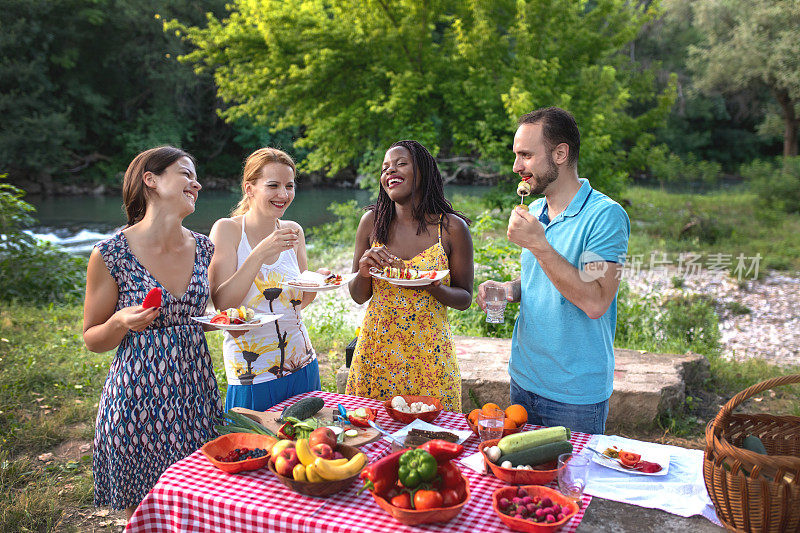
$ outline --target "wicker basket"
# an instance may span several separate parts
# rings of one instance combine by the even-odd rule
[[[745,532],[800,532],[800,417],[767,415],[732,414],[733,409],[752,396],[775,387],[800,382],[800,373],[764,381],[739,393],[724,405],[716,417],[707,427],[703,471],[705,482],[709,495],[715,506],[717,515],[725,527],[731,530]],[[739,447],[747,434],[760,438],[769,454],[763,455]]]

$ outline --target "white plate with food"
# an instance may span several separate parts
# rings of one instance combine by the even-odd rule
[[[598,450],[593,450],[593,461],[600,465],[611,469],[630,474],[649,476],[662,476],[668,473],[670,461],[670,456],[668,452],[661,450],[639,450],[624,448],[617,446],[608,446]],[[661,467],[656,471],[652,471],[658,467]],[[624,462],[621,457],[626,457]]]
[[[404,268],[386,267],[382,270],[373,269],[369,272],[374,278],[386,281],[397,286],[412,287],[426,286],[435,281],[441,280],[449,273],[449,269],[441,270],[419,270],[412,268]]]
[[[306,292],[320,292],[334,290],[346,285],[358,274],[356,273],[339,274],[333,273],[329,275],[325,275],[314,272],[305,271],[297,278],[283,282],[282,286]]]
[[[223,330],[232,331],[248,331],[272,322],[284,315],[276,314],[256,313],[251,309],[243,308],[231,308],[224,311],[220,311],[213,315],[189,317],[196,322]]]

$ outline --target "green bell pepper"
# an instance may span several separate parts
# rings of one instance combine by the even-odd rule
[[[400,457],[398,475],[400,481],[405,488],[413,489],[421,484],[432,480],[436,477],[438,465],[435,458],[427,451],[420,449],[415,449],[406,452]]]

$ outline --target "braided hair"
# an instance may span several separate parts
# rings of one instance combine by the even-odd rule
[[[413,164],[414,180],[414,186],[412,190],[412,214],[418,225],[416,234],[419,235],[425,230],[427,225],[438,219],[437,215],[452,214],[462,218],[468,225],[472,222],[462,213],[455,210],[449,200],[445,197],[443,187],[443,180],[435,160],[428,150],[419,142],[412,140],[401,140],[391,145],[389,149],[399,146],[406,148],[410,152]],[[380,186],[377,201],[364,209],[373,211],[375,215],[375,222],[371,237],[372,242],[386,243],[388,241],[390,224],[395,215],[395,205],[382,186]],[[449,225],[447,217],[443,217],[445,228]],[[421,197],[419,203],[415,202],[417,194]]]

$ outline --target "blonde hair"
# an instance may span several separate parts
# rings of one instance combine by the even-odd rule
[[[241,184],[242,192],[242,197],[231,213],[231,216],[243,215],[249,211],[250,205],[250,199],[247,194],[245,188],[247,183],[253,183],[259,179],[262,175],[261,170],[267,165],[271,163],[279,163],[289,166],[296,175],[296,168],[293,159],[285,152],[281,150],[269,147],[265,147],[257,150],[248,157],[245,163],[243,171],[243,176]]]

